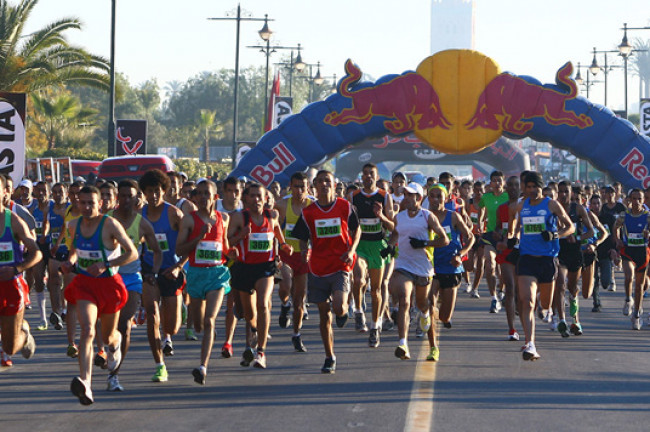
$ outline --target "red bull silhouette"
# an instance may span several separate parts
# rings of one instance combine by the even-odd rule
[[[576,83],[570,76],[572,72],[572,66],[569,61],[557,71],[556,82],[559,87],[568,88],[569,92],[565,93],[551,88],[529,82],[522,78],[508,73],[502,73],[494,78],[486,87],[480,95],[477,108],[473,116],[465,125],[469,129],[482,128],[496,130],[500,129],[518,135],[524,135],[533,128],[533,118],[543,118],[548,124],[553,126],[566,125],[583,129],[593,125],[592,119],[583,114],[578,115],[566,108],[566,101],[576,98],[578,91]]]
[[[443,114],[438,95],[432,85],[422,76],[414,72],[409,72],[375,86],[350,91],[349,87],[359,81],[362,75],[360,70],[351,60],[347,60],[345,66],[347,75],[339,84],[338,93],[342,96],[352,99],[352,106],[339,112],[332,112],[325,117],[324,122],[333,126],[347,124],[352,122],[362,124],[369,122],[374,116],[383,116],[391,119],[384,121],[384,126],[392,133],[397,135],[412,131],[416,128],[421,130],[439,127],[447,130],[452,125]]]

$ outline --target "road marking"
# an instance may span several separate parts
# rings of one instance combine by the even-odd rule
[[[428,341],[425,340],[421,345],[414,377],[414,383],[408,408],[404,432],[428,432],[432,430],[433,421],[434,389],[434,385],[436,374],[436,362],[428,361],[426,359],[429,349]]]

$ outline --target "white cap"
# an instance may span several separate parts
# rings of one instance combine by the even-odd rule
[[[410,193],[414,194],[418,194],[422,197],[424,196],[424,192],[422,187],[419,183],[413,182],[412,182],[408,184],[408,185],[404,187],[404,190]]]
[[[207,178],[202,177],[200,178],[196,181],[196,185],[197,185],[208,180]]]
[[[19,183],[18,187],[26,187],[30,189],[34,188],[33,187],[33,183],[28,179],[24,179]]]

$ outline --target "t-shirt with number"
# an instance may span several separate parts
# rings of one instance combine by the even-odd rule
[[[225,242],[224,238],[225,232],[223,224],[223,219],[219,211],[214,211],[215,222],[207,233],[203,237],[189,255],[189,263],[190,267],[212,267],[223,264],[225,261],[223,246]],[[190,213],[193,219],[194,226],[188,240],[193,240],[201,235],[201,230],[206,223],[200,218],[197,210]]]
[[[342,261],[341,257],[348,251],[352,243],[350,232],[355,232],[359,226],[359,221],[356,214],[349,202],[341,198],[337,198],[330,206],[322,206],[315,202],[303,209],[302,213],[292,233],[295,238],[305,241],[310,241],[312,249],[309,267],[312,274],[322,277],[341,271],[351,272],[353,266]]]
[[[380,203],[385,209],[386,203],[386,193],[383,189],[378,189],[369,195],[360,190],[354,191],[352,197],[352,203],[356,208],[359,219],[360,226],[362,231],[361,240],[366,241],[381,241],[384,237],[381,220],[375,213],[373,207],[375,202]]]
[[[251,232],[240,241],[236,247],[239,251],[239,260],[247,264],[258,264],[275,260],[274,234],[270,212],[267,209],[262,212],[263,220],[262,225],[257,225],[253,220],[248,210],[242,210],[242,216],[244,220],[244,226],[250,226]]]
[[[520,214],[521,233],[520,234],[520,251],[521,255],[541,256],[557,256],[559,251],[559,239],[553,239],[550,241],[545,241],[542,235],[543,230],[557,233],[557,216],[554,215],[549,208],[550,198],[544,197],[537,205],[531,205],[529,197],[524,200]]]

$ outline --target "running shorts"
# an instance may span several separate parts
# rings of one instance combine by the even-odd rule
[[[252,295],[254,292],[256,282],[261,279],[273,277],[277,268],[275,260],[269,262],[249,264],[238,262],[230,268],[231,280],[231,287],[238,291],[247,293]]]
[[[520,255],[517,267],[517,276],[531,276],[536,278],[538,283],[551,283],[556,279],[558,267],[557,257],[547,256],[542,256]]]
[[[0,316],[16,316],[25,306],[25,293],[24,286],[25,282],[22,276],[19,275],[13,279],[6,281],[0,281]]]
[[[381,257],[381,251],[387,247],[387,242],[383,239],[379,241],[360,240],[356,252],[359,257],[366,260],[369,269],[378,269],[383,268],[386,262],[386,259]]]
[[[408,278],[414,285],[419,286],[428,286],[431,282],[431,277],[417,275],[407,270],[400,268],[398,268],[393,271],[397,272]]]
[[[187,274],[187,292],[190,297],[205,300],[207,292],[224,289],[224,296],[230,292],[230,270],[224,265],[218,265],[209,267],[189,267]]]
[[[581,247],[579,243],[568,243],[564,241],[560,241],[560,250],[558,256],[559,264],[564,267],[566,267],[569,272],[576,272],[583,267],[583,258],[581,250]]]
[[[293,252],[292,254],[288,254],[280,249],[280,256],[281,260],[291,268],[293,272],[294,276],[297,276],[309,273],[309,268],[307,263],[303,262],[301,252]]]
[[[438,273],[433,276],[433,280],[438,281],[440,290],[441,289],[457,288],[460,285],[462,277],[462,273],[442,274]]]
[[[127,291],[132,291],[142,295],[143,280],[141,274],[139,273],[120,274]]]
[[[308,303],[316,303],[316,304],[329,301],[333,293],[337,291],[341,291],[349,294],[351,286],[351,273],[349,272],[339,271],[327,276],[317,276],[310,273],[308,281]]]
[[[110,277],[95,278],[78,273],[68,286],[73,288],[71,292],[75,297],[75,304],[82,300],[88,301],[96,305],[98,310],[98,314],[110,314],[115,313],[124,307],[128,299],[128,293],[122,279],[121,275],[117,274]]]
[[[635,262],[634,263],[636,267],[634,272],[644,272],[647,266],[650,259],[647,247],[623,247],[620,251],[621,257],[623,260]]]

